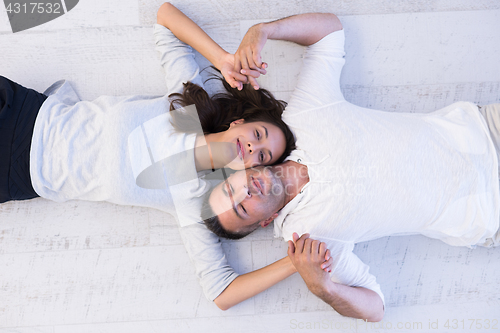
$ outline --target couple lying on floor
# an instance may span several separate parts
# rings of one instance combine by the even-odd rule
[[[0,202],[41,197],[56,201],[77,199],[156,208],[173,214],[180,223],[180,232],[206,296],[222,309],[226,309],[261,292],[296,272],[300,274],[311,291],[343,315],[373,321],[381,321],[384,314],[384,295],[369,268],[352,252],[355,243],[395,234],[422,234],[456,246],[494,246],[499,244],[498,133],[498,104],[479,107],[471,103],[459,102],[429,114],[392,113],[358,107],[345,100],[340,89],[340,76],[344,61],[344,33],[339,19],[333,14],[304,14],[250,27],[234,56],[224,51],[193,22],[168,2],[160,7],[154,33],[157,49],[166,74],[167,94],[161,97],[139,96],[114,97],[102,96],[91,102],[81,102],[67,81],[57,82],[42,94],[4,78],[0,80],[0,128],[2,161],[0,165]],[[255,79],[266,72],[267,64],[261,61],[260,53],[268,38],[286,40],[307,46],[298,83],[287,105],[259,86]],[[239,275],[228,264],[218,237],[237,239],[274,221],[274,235],[288,241],[288,256],[259,270]],[[204,89],[192,51],[188,45],[196,49],[220,71],[225,92],[210,97]],[[216,184],[209,178],[217,174],[223,181]]]

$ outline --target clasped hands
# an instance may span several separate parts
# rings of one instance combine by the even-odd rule
[[[297,233],[293,233],[293,241],[288,241],[288,255],[297,270],[305,282],[309,290],[316,295],[321,294],[324,288],[331,282],[329,273],[332,269],[333,260],[327,247],[326,243],[311,239],[309,234],[305,233],[300,238]]]
[[[262,23],[251,27],[247,32],[241,42],[235,54],[226,53],[221,65],[220,71],[228,83],[234,88],[241,90],[243,89],[243,84],[251,84],[255,90],[259,89],[259,86],[256,80],[262,74],[266,74],[267,63],[261,61],[261,52],[267,40],[267,35],[263,28]]]

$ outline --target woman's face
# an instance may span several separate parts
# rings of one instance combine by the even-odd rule
[[[235,149],[235,159],[227,165],[229,168],[238,170],[239,169],[248,168],[259,165],[272,165],[284,153],[286,145],[285,137],[282,131],[275,125],[265,122],[250,122],[246,123],[243,119],[231,123],[230,128],[224,132],[223,137],[224,142],[228,142],[235,145],[228,145],[231,149]]]

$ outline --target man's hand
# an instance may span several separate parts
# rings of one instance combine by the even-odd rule
[[[259,89],[259,86],[255,78],[257,78],[262,74],[266,74],[267,63],[262,62],[261,56],[261,52],[267,40],[267,34],[264,28],[264,24],[258,24],[253,26],[248,30],[240,44],[235,54],[235,62],[234,71],[248,76],[248,80],[255,90]]]
[[[310,239],[309,234],[305,234],[300,237],[294,232],[293,237],[294,241],[288,241],[288,255],[299,273],[304,280],[309,290],[315,294],[321,293],[326,285],[331,282],[329,274],[324,270],[322,265],[325,261],[325,257],[327,254],[326,244],[317,240]],[[329,271],[331,271],[332,258],[329,259]],[[330,256],[328,252],[328,257]]]

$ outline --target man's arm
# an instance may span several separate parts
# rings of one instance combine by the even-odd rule
[[[247,82],[247,77],[237,72],[233,71],[234,65],[234,56],[223,49],[215,42],[195,23],[174,6],[166,1],[159,9],[157,15],[157,23],[166,27],[180,40],[197,50],[219,70],[220,70],[226,80],[233,88],[241,87],[242,82]],[[257,78],[261,73],[265,74],[265,70],[261,70],[254,72]]]
[[[360,287],[351,287],[335,283],[330,279],[330,275],[319,268],[318,262],[324,254],[326,250],[326,244],[309,238],[309,234],[304,234],[300,238],[294,233],[294,242],[289,241],[288,255],[299,273],[304,280],[310,291],[334,308],[340,314],[346,316],[371,321],[381,321],[384,314],[384,309],[382,300],[378,294],[372,290]]]
[[[327,35],[331,33],[342,29],[342,24],[336,15],[329,13],[309,13],[292,16],[268,23],[261,23],[253,26],[248,30],[235,54],[235,71],[241,71],[241,73],[246,75],[251,74],[256,77],[257,71],[262,68],[261,51],[268,39],[282,40],[294,42],[301,45],[308,46],[317,42]],[[253,77],[249,77],[250,83],[258,90],[258,85],[256,81]]]

